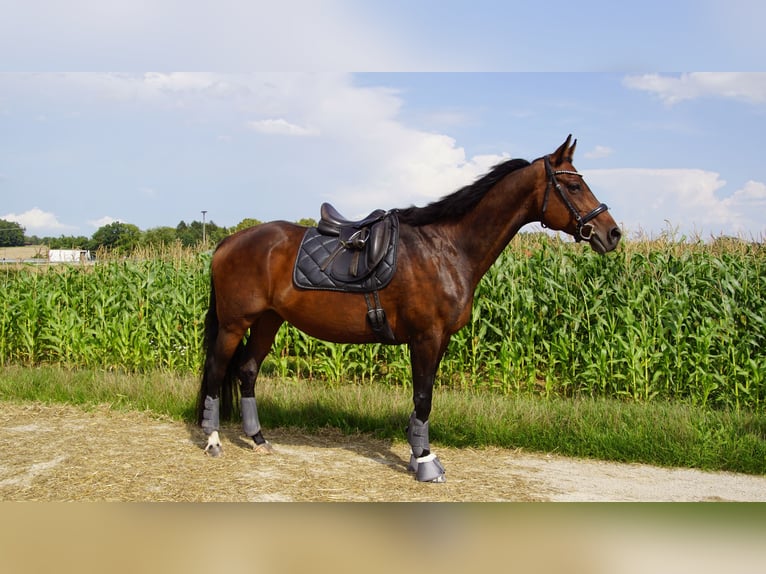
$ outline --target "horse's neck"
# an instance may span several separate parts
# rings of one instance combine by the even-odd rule
[[[536,180],[532,166],[509,175],[494,186],[477,205],[474,209],[454,224],[453,232],[457,248],[474,271],[476,284],[495,261],[522,226],[538,219],[537,214],[537,206],[531,192]]]

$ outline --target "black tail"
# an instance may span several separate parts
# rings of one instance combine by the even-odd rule
[[[205,359],[202,373],[200,389],[197,400],[197,422],[201,425],[205,398],[210,393],[208,387],[208,367],[211,361],[214,360],[215,346],[219,330],[219,320],[217,315],[215,287],[211,273],[210,290],[210,299],[205,321],[203,347],[205,354]],[[245,349],[244,345],[239,345],[234,355],[229,362],[224,379],[221,383],[220,394],[220,420],[231,420],[235,414],[234,407],[239,389],[239,383],[237,375],[237,368],[240,362],[240,355]],[[219,394],[215,391],[213,396]]]
[[[218,333],[219,324],[217,315],[215,289],[211,273],[209,306],[206,315],[205,320],[203,346],[205,357],[202,373],[200,389],[197,400],[197,422],[201,425],[205,398],[208,393],[207,389],[208,375],[208,367]]]

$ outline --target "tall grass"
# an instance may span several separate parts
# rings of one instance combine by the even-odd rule
[[[540,387],[548,394],[626,397],[637,400],[650,400],[655,397],[690,399],[699,404],[762,407],[766,396],[766,354],[764,350],[766,306],[766,252],[760,244],[676,244],[663,241],[627,245],[606,257],[543,237],[534,249],[508,249],[480,285],[470,327],[455,338],[452,345],[467,356],[461,363],[482,366],[485,383],[515,389]]]
[[[504,394],[529,392],[549,397],[614,397],[631,400],[678,399],[704,406],[763,409],[766,394],[766,249],[760,244],[721,240],[710,243],[682,243],[666,240],[628,242],[603,258],[587,248],[543,235],[521,235],[514,240],[478,286],[470,324],[454,336],[441,366],[438,385],[465,391],[493,391]],[[208,300],[208,257],[175,248],[124,259],[103,257],[94,266],[0,268],[0,365],[57,365],[145,372],[159,369],[179,373],[197,373],[202,361],[202,328]],[[280,330],[264,372],[284,377],[315,378],[337,383],[344,381],[375,381],[394,386],[409,386],[409,359],[406,347],[337,345],[317,341],[288,326]]]

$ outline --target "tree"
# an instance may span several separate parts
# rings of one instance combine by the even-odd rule
[[[176,228],[177,236],[184,246],[190,247],[198,245],[202,242],[203,234],[203,223],[196,220],[187,225],[184,221],[181,221]],[[227,228],[216,225],[212,220],[204,224],[205,235],[208,245],[215,245],[227,236],[229,232]]]
[[[91,240],[84,236],[66,236],[62,235],[57,238],[44,238],[43,243],[48,245],[51,249],[85,249],[89,245]]]
[[[157,247],[174,244],[178,239],[177,231],[174,227],[163,226],[149,229],[143,233],[141,244],[148,246]]]
[[[233,233],[258,225],[262,223],[260,220],[251,218],[245,218],[230,231]]]
[[[131,251],[138,245],[141,235],[139,228],[134,225],[121,222],[114,222],[98,229],[93,235],[90,243],[89,248],[95,251],[101,248],[117,251],[123,253],[127,253]]]
[[[230,234],[229,228],[224,227],[220,227],[211,221],[206,224],[206,236],[208,245],[214,246],[216,245]]]
[[[197,234],[194,228],[186,224],[182,219],[176,227],[176,238],[185,246],[191,246],[200,242],[202,237],[201,225],[199,230],[199,234]]]
[[[19,223],[0,219],[0,246],[5,247],[23,246],[25,229]]]

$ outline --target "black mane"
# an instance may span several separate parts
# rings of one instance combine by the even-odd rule
[[[424,207],[412,207],[398,210],[399,221],[412,226],[421,226],[440,221],[452,219],[458,219],[473,209],[492,187],[509,174],[531,164],[525,159],[511,159],[494,166],[491,171],[478,179],[473,183],[464,187],[449,195]]]

